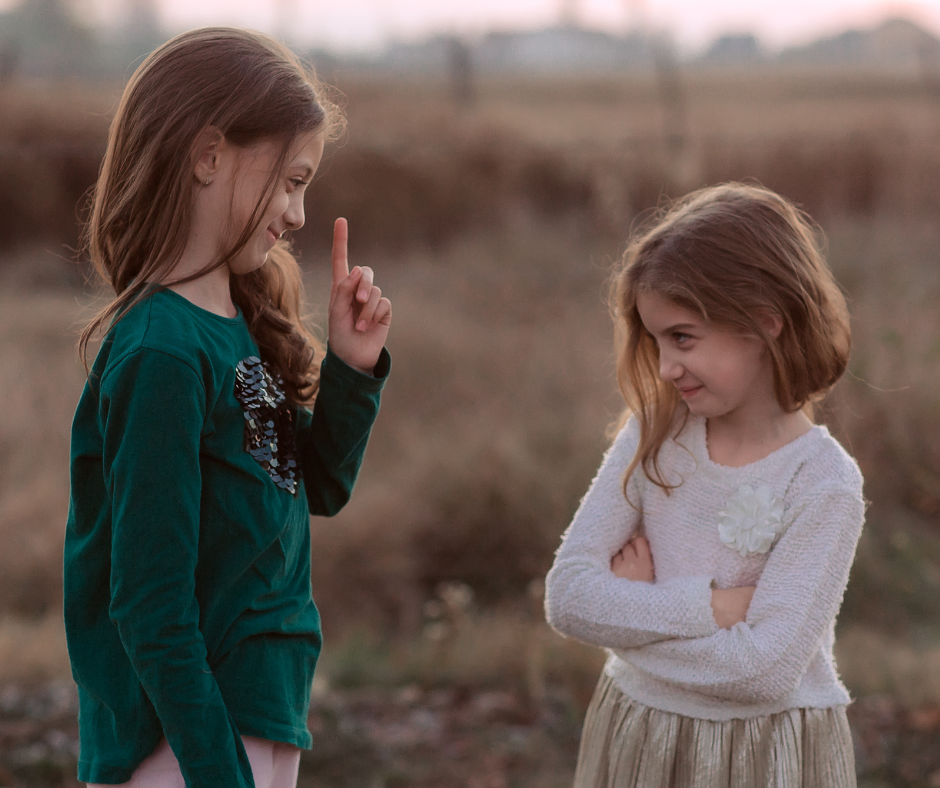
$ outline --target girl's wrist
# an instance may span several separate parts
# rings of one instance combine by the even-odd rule
[[[341,363],[341,365],[357,375],[362,375],[372,379],[379,380],[383,379],[387,376],[390,365],[390,358],[388,355],[387,350],[383,347],[374,363],[369,366],[358,364],[345,358],[328,342],[327,345],[327,356]]]
[[[367,376],[374,377],[373,373],[375,366],[374,362],[371,366],[366,367],[356,363],[355,362],[344,357],[334,351],[333,355],[350,369]]]

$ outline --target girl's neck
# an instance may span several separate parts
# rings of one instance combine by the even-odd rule
[[[230,284],[230,272],[226,266],[222,266],[194,280],[167,286],[172,290],[201,308],[218,315],[225,317],[232,318],[237,316],[237,310],[231,297]],[[174,270],[171,278],[175,279],[188,274],[178,266]]]
[[[814,425],[804,412],[785,413],[777,407],[774,413],[757,414],[753,413],[732,414],[706,419],[706,444],[709,457],[715,463],[731,467],[740,467],[760,460],[808,432]]]
[[[199,187],[196,193],[190,232],[184,249],[177,263],[161,283],[165,284],[188,277],[204,270],[218,260],[223,248],[223,238],[219,229],[227,226],[227,202]],[[224,317],[237,317],[237,311],[231,297],[230,286],[231,271],[226,264],[191,281],[166,285],[172,290],[201,308]],[[215,184],[215,192],[227,194],[224,184]]]

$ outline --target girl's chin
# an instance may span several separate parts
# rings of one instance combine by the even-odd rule
[[[709,403],[705,402],[703,398],[691,398],[691,400],[685,400],[685,404],[692,415],[708,418],[718,415],[713,402],[709,408]]]
[[[241,260],[235,261],[229,265],[230,270],[233,275],[244,275],[261,268],[268,262],[268,255],[266,252],[260,260],[257,259],[250,261]]]

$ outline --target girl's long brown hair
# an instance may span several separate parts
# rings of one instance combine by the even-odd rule
[[[731,183],[695,191],[656,216],[654,226],[632,239],[611,287],[611,306],[617,331],[617,378],[627,407],[623,419],[635,413],[640,431],[639,447],[624,476],[624,491],[631,475],[641,466],[648,479],[667,492],[676,485],[667,484],[657,459],[664,441],[684,426],[689,414],[675,386],[660,379],[659,352],[655,339],[646,331],[637,309],[637,294],[653,291],[702,316],[707,321],[763,339],[771,356],[775,397],[785,412],[794,412],[823,397],[842,375],[848,362],[851,340],[847,304],[823,256],[820,231],[804,213],[778,194],[756,185]],[[777,338],[769,335],[760,318],[769,313],[779,316],[783,328]]]
[[[85,248],[96,269],[118,296],[89,323],[80,336],[79,353],[86,364],[88,342],[108,320],[121,315],[143,297],[150,282],[166,281],[182,254],[190,233],[192,211],[198,186],[193,172],[206,131],[218,132],[237,147],[269,140],[281,147],[265,193],[230,248],[210,266],[176,282],[190,281],[228,263],[243,249],[260,222],[294,139],[311,132],[333,137],[342,127],[344,119],[314,76],[288,49],[264,34],[229,28],[204,28],[179,35],[154,51],[138,68],[127,85],[110,128],[107,149],[93,195],[91,215],[85,231]],[[249,274],[231,277],[231,291],[264,358],[282,374],[289,399],[300,404],[312,402],[317,390],[319,365],[315,359],[320,345],[300,318],[303,290],[299,267],[285,243],[277,242],[264,265]]]

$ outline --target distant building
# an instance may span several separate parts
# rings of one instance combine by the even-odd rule
[[[849,30],[834,36],[821,39],[801,47],[794,47],[784,50],[779,57],[780,62],[824,66],[859,66],[908,69],[921,69],[925,60],[935,59],[940,51],[940,40],[913,22],[905,19],[892,19],[871,30]]]
[[[476,46],[475,60],[481,72],[549,72],[607,72],[641,68],[652,68],[653,62],[651,43],[647,36],[637,33],[622,37],[599,31],[565,25],[541,30],[509,33],[489,33]]]
[[[697,61],[703,65],[724,66],[746,66],[765,62],[767,57],[758,39],[752,34],[734,34],[730,35],[724,35],[715,40]]]
[[[647,36],[637,33],[621,36],[571,25],[563,25],[539,30],[489,33],[473,41],[462,42],[477,74],[561,73],[611,72],[642,68],[653,69],[653,56],[651,42]],[[414,43],[397,42],[378,55],[368,58],[359,57],[346,61],[353,67],[407,74],[435,72],[447,73],[451,70],[454,47],[454,37],[441,35]]]

